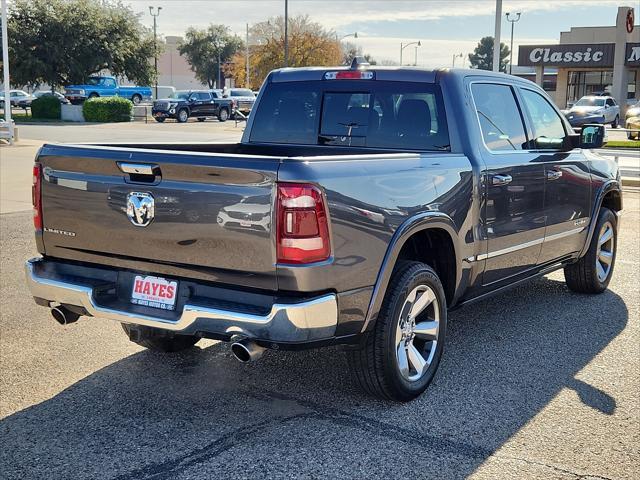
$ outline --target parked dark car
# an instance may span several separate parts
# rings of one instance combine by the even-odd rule
[[[592,151],[603,144],[604,126],[586,124],[578,135],[538,85],[516,77],[479,70],[431,70],[373,67],[356,60],[351,67],[284,69],[270,73],[239,144],[199,144],[145,143],[82,145],[44,144],[34,166],[34,221],[39,257],[26,262],[27,283],[37,303],[50,309],[58,323],[68,324],[83,316],[119,321],[132,342],[167,353],[187,349],[204,337],[232,342],[231,351],[241,361],[257,360],[265,350],[298,349],[337,344],[346,346],[351,367],[363,389],[382,398],[407,401],[425,391],[437,370],[445,344],[448,310],[485,299],[523,282],[563,268],[569,290],[591,295],[605,291],[613,274],[622,201],[620,175],[615,162]],[[560,288],[548,293],[562,295]]]
[[[171,98],[153,101],[152,115],[157,122],[163,122],[167,118],[172,118],[181,123],[185,122],[191,117],[195,117],[201,122],[210,117],[216,117],[220,122],[224,122],[232,115],[235,102],[231,99],[222,98],[222,92],[219,90],[191,90],[187,91],[177,91]]]
[[[25,109],[30,108],[33,100],[46,96],[55,96],[59,100],[61,104],[68,104],[70,103],[61,92],[53,92],[53,93],[49,90],[40,90],[33,93],[31,97],[21,100],[17,103],[19,107]]]

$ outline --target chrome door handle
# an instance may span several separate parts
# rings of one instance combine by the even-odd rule
[[[491,182],[493,186],[497,186],[506,185],[512,182],[512,177],[509,175],[501,175],[497,174],[499,175],[493,175],[491,179]]]
[[[548,170],[546,174],[548,180],[556,180],[562,177],[562,171],[556,170]]]

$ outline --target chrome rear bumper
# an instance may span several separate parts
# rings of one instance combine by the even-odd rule
[[[48,261],[40,258],[35,258],[26,262],[26,276],[29,289],[34,297],[55,304],[69,305],[83,308],[89,316],[113,320],[123,323],[142,325],[166,330],[182,334],[212,334],[227,337],[238,335],[263,341],[300,343],[328,339],[334,336],[338,318],[337,299],[335,294],[326,294],[315,298],[293,303],[274,303],[267,314],[262,315],[239,312],[186,302],[176,320],[130,312],[125,309],[115,309],[99,305],[94,296],[96,285],[75,276],[57,274],[49,268],[45,268]]]

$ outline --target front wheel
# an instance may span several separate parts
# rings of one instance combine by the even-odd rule
[[[177,121],[180,123],[184,123],[188,121],[189,115],[187,110],[186,109],[182,109],[178,111],[177,117]]]
[[[224,108],[220,110],[218,116],[218,120],[221,122],[225,122],[227,121],[229,117],[229,113],[227,109],[225,108]]]
[[[619,117],[617,114],[614,120],[611,124],[612,128],[618,128],[619,122]]]
[[[611,279],[615,263],[617,243],[617,219],[615,213],[606,208],[601,208],[589,247],[585,255],[576,262],[566,266],[564,270],[566,283],[570,290],[580,293],[601,293],[606,290]]]
[[[447,316],[446,299],[442,285],[435,271],[427,265],[419,262],[403,262],[395,269],[374,328],[367,336],[360,348],[349,351],[349,363],[359,384],[367,392],[378,397],[399,401],[409,401],[420,395],[428,386],[435,374],[443,351],[446,332]]]
[[[161,352],[178,352],[193,347],[200,339],[200,337],[175,334],[150,327],[126,324],[122,323],[122,328],[128,336],[131,341],[150,350]]]
[[[88,96],[88,99],[98,98],[100,96],[97,93],[93,92]]]

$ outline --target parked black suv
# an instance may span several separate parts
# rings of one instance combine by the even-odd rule
[[[187,122],[189,117],[196,117],[200,121],[205,121],[207,117],[217,117],[219,121],[224,122],[228,119],[233,112],[234,101],[227,98],[222,98],[222,92],[217,90],[199,90],[195,91],[177,91],[169,99],[161,99],[154,101],[152,109],[152,115],[157,122],[163,122],[167,118],[173,118],[182,123]]]

